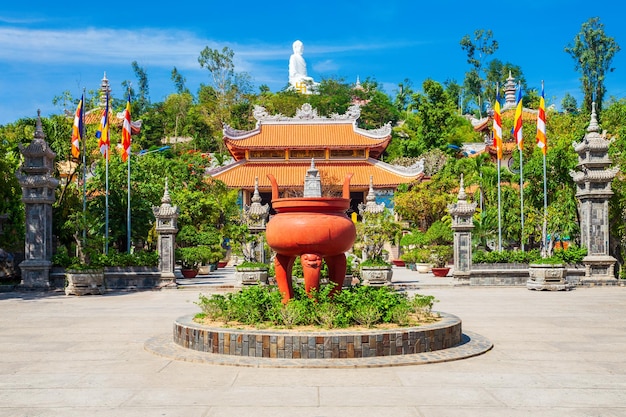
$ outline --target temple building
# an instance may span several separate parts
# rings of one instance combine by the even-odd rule
[[[423,162],[409,168],[391,165],[378,160],[391,140],[391,128],[390,123],[378,129],[368,130],[357,127],[357,121],[360,115],[360,106],[352,105],[344,115],[334,114],[328,117],[319,116],[309,103],[305,103],[292,118],[280,114],[270,115],[263,107],[255,106],[253,115],[257,121],[255,129],[248,131],[236,130],[228,126],[223,129],[223,141],[235,161],[231,164],[210,170],[209,175],[224,182],[229,187],[241,190],[242,204],[250,204],[257,178],[259,193],[264,204],[271,202],[271,185],[266,175],[271,174],[275,176],[282,196],[288,196],[292,193],[302,192],[305,174],[313,162],[320,175],[323,187],[336,187],[340,189],[346,174],[352,173],[351,186],[351,212],[358,213],[358,205],[365,202],[372,180],[372,190],[378,203],[384,203],[391,208],[393,194],[399,184],[407,183],[420,179],[423,175]]]

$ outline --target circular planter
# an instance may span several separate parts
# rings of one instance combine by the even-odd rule
[[[254,357],[296,359],[330,359],[380,357],[430,352],[451,348],[460,344],[462,339],[462,329],[460,317],[445,313],[439,313],[442,319],[438,322],[417,327],[398,328],[386,330],[368,329],[356,331],[339,330],[333,331],[316,331],[306,332],[294,330],[246,330],[230,328],[209,327],[193,322],[193,315],[184,316],[174,321],[173,338],[174,343],[185,348],[203,352],[244,357]]]
[[[431,265],[428,263],[416,263],[415,266],[415,270],[420,273],[428,273],[431,269]]]
[[[197,276],[199,272],[199,270],[197,269],[181,269],[181,274],[182,272],[183,277],[188,278],[193,278]]]
[[[432,270],[433,275],[437,277],[446,277],[448,274],[450,270],[450,268],[448,267],[443,267],[437,268],[439,267],[433,267]]]

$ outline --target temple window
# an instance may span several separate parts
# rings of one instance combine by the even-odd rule
[[[249,159],[285,159],[285,150],[253,150],[249,151]]]
[[[349,158],[366,158],[365,149],[330,149],[330,159]]]
[[[289,159],[309,159],[313,158],[320,159],[325,159],[325,151],[322,149],[294,149],[289,151]]]

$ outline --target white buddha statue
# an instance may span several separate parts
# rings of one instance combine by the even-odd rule
[[[292,87],[298,91],[305,94],[310,94],[312,93],[311,89],[317,85],[312,78],[307,75],[306,63],[302,55],[304,49],[303,44],[300,40],[296,40],[293,44],[293,53],[290,58],[289,63],[289,82]]]

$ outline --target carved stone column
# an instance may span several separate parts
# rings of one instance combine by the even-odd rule
[[[448,210],[452,218],[452,229],[454,233],[454,267],[453,276],[458,279],[469,279],[472,265],[472,239],[471,232],[474,227],[473,218],[477,204],[468,202],[464,187],[463,177],[461,174],[460,187],[456,203],[448,205]]]
[[[49,273],[51,267],[52,245],[52,205],[55,200],[55,190],[58,185],[59,181],[51,176],[54,171],[54,159],[56,155],[47,144],[42,127],[39,110],[34,139],[26,148],[20,144],[19,148],[24,157],[24,161],[16,174],[22,189],[22,200],[25,205],[26,230],[25,237],[25,260],[19,264],[22,276],[21,288],[31,290],[45,290],[50,288]]]
[[[588,255],[582,260],[587,268],[584,280],[606,280],[615,279],[614,270],[616,259],[609,254],[609,239],[608,202],[613,193],[611,187],[611,182],[619,171],[619,167],[610,167],[611,161],[608,155],[608,149],[611,142],[601,135],[595,112],[595,102],[592,106],[591,120],[586,134],[580,143],[572,143],[579,157],[578,171],[571,171],[570,174],[577,185],[577,191],[576,195],[579,200],[579,210],[581,234],[581,245],[588,249]]]
[[[175,263],[175,241],[178,230],[177,225],[177,220],[179,213],[178,206],[171,206],[171,199],[169,194],[167,178],[166,177],[164,194],[161,200],[162,205],[153,207],[153,212],[157,222],[156,227],[156,231],[158,236],[157,245],[157,250],[159,254],[159,268],[161,275],[162,285],[171,286],[176,286]]]

